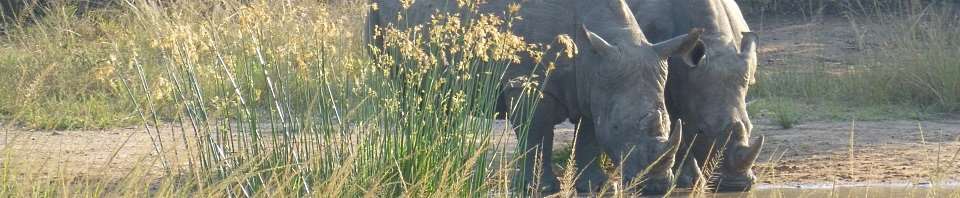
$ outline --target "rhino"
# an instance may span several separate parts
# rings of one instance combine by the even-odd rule
[[[645,193],[662,193],[674,187],[673,162],[681,140],[681,122],[675,121],[672,129],[664,97],[669,57],[690,53],[699,41],[700,31],[695,30],[657,43],[649,42],[624,0],[585,1],[581,0],[488,0],[478,7],[479,13],[489,13],[503,16],[508,5],[519,5],[519,21],[515,21],[511,31],[531,43],[551,43],[559,35],[569,35],[581,53],[571,58],[561,58],[556,61],[556,69],[546,78],[538,78],[542,98],[537,104],[519,103],[533,107],[532,112],[510,112],[505,108],[498,108],[499,112],[510,113],[510,121],[517,127],[524,126],[529,128],[527,135],[517,134],[525,144],[522,148],[526,154],[514,183],[521,183],[523,190],[554,192],[559,190],[559,182],[549,163],[540,163],[539,175],[534,175],[535,158],[550,163],[554,126],[567,119],[579,125],[575,164],[580,175],[575,184],[578,191],[594,191],[608,179],[598,164],[598,155],[606,152],[616,164],[622,164],[621,171],[623,185],[642,182],[640,190]],[[544,77],[547,71],[537,67],[533,58],[526,56],[518,63],[510,66],[504,79],[498,104],[513,104],[524,90],[509,79],[534,74]],[[404,24],[424,24],[434,11],[455,12],[458,1],[440,0],[423,0],[414,2],[404,13]],[[395,22],[401,6],[399,0],[380,0],[369,18],[370,28],[394,27],[405,28]]]
[[[691,187],[701,176],[701,169],[709,156],[723,156],[718,168],[713,166],[712,176],[718,176],[714,183],[718,191],[736,191],[749,190],[757,179],[751,168],[763,146],[763,137],[758,138],[752,143],[748,142],[753,128],[746,109],[746,97],[749,86],[755,82],[754,75],[757,65],[757,47],[759,38],[756,33],[751,32],[737,4],[732,0],[630,0],[631,9],[635,12],[638,23],[653,41],[667,40],[673,35],[680,35],[684,29],[695,27],[704,28],[701,45],[696,46],[692,53],[671,58],[666,93],[668,111],[673,119],[681,119],[685,121],[682,148],[677,156],[677,167],[679,171],[678,185],[682,187]]]

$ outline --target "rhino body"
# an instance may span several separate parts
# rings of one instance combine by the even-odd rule
[[[603,152],[609,154],[616,164],[622,164],[623,184],[642,181],[643,191],[649,193],[662,193],[673,186],[673,157],[660,157],[674,155],[680,142],[680,129],[675,127],[670,135],[670,122],[663,95],[667,78],[667,60],[670,56],[689,52],[698,41],[699,33],[678,36],[656,44],[649,43],[626,4],[623,0],[584,1],[580,0],[488,0],[478,7],[479,13],[488,13],[506,17],[508,5],[515,3],[521,6],[518,13],[520,20],[514,22],[512,31],[528,42],[550,44],[562,33],[571,36],[581,52],[573,58],[559,58],[556,68],[545,81],[546,72],[529,57],[523,57],[520,63],[509,66],[504,82],[499,104],[513,104],[522,93],[522,88],[509,81],[513,78],[537,74],[543,96],[532,113],[510,112],[511,122],[516,126],[530,123],[524,149],[527,154],[516,182],[522,182],[529,187],[533,180],[534,159],[543,160],[539,177],[540,184],[535,191],[558,191],[559,183],[550,166],[554,126],[567,119],[580,125],[576,147],[576,165],[580,174],[576,186],[579,191],[594,191],[608,179],[599,167],[596,157]],[[455,0],[418,0],[404,11],[404,22],[397,21],[397,14],[402,9],[399,0],[382,0],[377,2],[378,9],[371,12],[369,27],[374,28],[390,26],[400,28],[414,24],[425,24],[434,12],[459,12]],[[464,16],[471,16],[470,12],[460,12]],[[532,123],[523,122],[531,116]]]
[[[763,137],[752,143],[748,143],[752,127],[746,108],[745,100],[749,85],[754,82],[754,75],[757,65],[757,35],[751,32],[737,4],[732,0],[630,0],[631,9],[636,13],[638,23],[653,41],[665,40],[674,35],[683,34],[683,30],[693,27],[704,28],[703,41],[689,56],[671,58],[666,94],[669,113],[673,119],[681,119],[685,121],[682,149],[678,154],[679,182],[680,187],[689,187],[700,178],[700,171],[709,155],[715,157],[722,154],[723,162],[713,171],[714,175],[718,175],[717,190],[730,191],[749,190],[756,179],[751,168],[762,146]],[[684,151],[692,145],[690,154]],[[686,164],[681,168],[679,162]]]

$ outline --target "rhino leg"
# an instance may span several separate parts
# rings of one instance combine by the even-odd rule
[[[601,168],[600,154],[603,152],[603,149],[598,143],[595,132],[594,124],[588,120],[580,121],[579,131],[577,134],[577,138],[575,148],[575,156],[578,178],[575,185],[577,192],[595,192],[599,191],[601,186],[606,182],[607,178]]]
[[[520,134],[518,129],[517,136],[523,138],[522,149],[520,152],[526,152],[523,160],[523,164],[514,182],[522,182],[524,190],[529,190],[536,189],[533,193],[553,193],[559,191],[559,181],[553,171],[552,150],[553,134],[554,126],[560,123],[564,117],[562,110],[556,101],[549,97],[546,97],[541,100],[536,109],[534,114],[530,115],[514,114],[513,121],[514,126],[523,126],[526,116],[533,116],[527,134]],[[532,178],[538,178],[536,181]]]

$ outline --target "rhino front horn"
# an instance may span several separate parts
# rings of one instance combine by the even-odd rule
[[[678,152],[681,141],[682,127],[682,121],[678,120],[674,124],[673,128],[670,132],[670,135],[666,143],[667,143],[666,148],[660,156],[656,164],[652,170],[657,170],[664,171],[669,170],[673,167],[675,159],[676,153]]]
[[[668,141],[668,145],[672,148],[670,152],[672,152],[673,153],[670,155],[675,155],[681,142],[682,130],[682,124],[683,126],[682,120],[678,119],[674,124],[673,128],[670,132],[670,136]]]
[[[753,142],[750,146],[748,151],[743,159],[744,160],[745,160],[742,167],[739,168],[744,169],[750,169],[758,158],[763,146],[765,140],[765,136],[761,136]]]

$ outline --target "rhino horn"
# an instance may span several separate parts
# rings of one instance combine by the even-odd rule
[[[682,120],[678,119],[674,124],[673,128],[670,133],[671,133],[669,138],[668,141],[668,145],[673,148],[669,150],[667,151],[669,152],[673,152],[669,154],[671,156],[675,155],[678,149],[681,142],[682,130],[682,124],[683,126]]]
[[[697,181],[705,181],[706,178],[703,178],[704,176],[702,171],[696,158],[691,156],[686,161],[686,166],[687,170],[685,171],[690,171],[689,174],[691,174],[696,180]]]
[[[762,149],[765,138],[762,136],[750,143],[745,140],[742,142],[736,141],[735,149],[733,153],[735,157],[730,159],[735,160],[732,165],[738,170],[747,170],[751,168],[758,157]],[[726,129],[731,138],[734,137],[749,137],[749,134],[743,122],[735,122]]]
[[[741,170],[749,170],[753,165],[758,158],[763,146],[765,140],[765,136],[761,136],[753,142],[752,143],[748,148],[749,148],[742,159],[743,160],[745,161],[742,162],[740,167],[737,167]]]
[[[681,142],[682,124],[682,120],[678,120],[674,124],[673,128],[669,137],[667,141],[666,150],[662,153],[653,167],[652,171],[657,172],[663,172],[672,169],[675,159],[676,154],[679,148]]]

